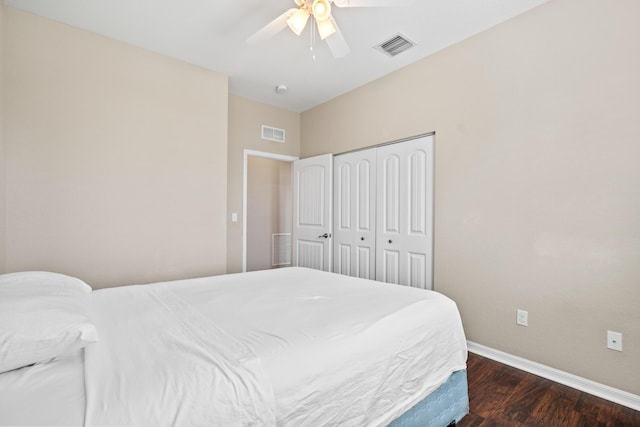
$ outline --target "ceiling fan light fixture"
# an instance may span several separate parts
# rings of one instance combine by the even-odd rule
[[[330,1],[326,0],[314,0],[311,9],[313,14],[317,21],[324,21],[330,18],[331,14],[331,8]]]
[[[289,27],[295,34],[299,36],[304,29],[308,20],[310,15],[308,11],[304,8],[300,8],[289,17],[286,22]]]
[[[336,27],[333,22],[334,21],[330,18],[321,21],[321,20],[316,19],[317,28],[321,39],[323,40],[332,35],[336,32]]]

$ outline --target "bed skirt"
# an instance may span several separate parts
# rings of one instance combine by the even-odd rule
[[[389,427],[445,427],[459,422],[469,411],[468,388],[466,370],[462,370],[452,373],[445,383],[424,399],[418,403],[398,418],[389,424]]]

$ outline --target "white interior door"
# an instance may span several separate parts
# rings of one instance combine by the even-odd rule
[[[333,245],[334,267],[334,272],[347,275],[370,279],[375,279],[375,257],[376,175],[376,149],[369,149],[334,157],[334,241]]]
[[[295,161],[293,165],[293,201],[294,213],[292,234],[293,244],[293,265],[327,271],[331,271],[331,260],[332,178],[332,170],[333,158],[331,154],[323,155]]]
[[[427,289],[432,289],[433,247],[433,136],[428,136],[401,143],[379,147],[377,153],[377,171],[378,203],[377,207],[376,272],[377,280]]]

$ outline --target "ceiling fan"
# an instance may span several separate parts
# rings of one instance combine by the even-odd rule
[[[332,4],[340,8],[355,7],[392,7],[405,5],[412,2],[412,0],[294,0],[297,7],[288,10],[276,18],[248,39],[246,43],[253,44],[271,38],[288,26],[296,35],[300,35],[306,26],[311,16],[321,39],[325,40],[334,57],[339,58],[346,56],[350,50],[332,14]]]

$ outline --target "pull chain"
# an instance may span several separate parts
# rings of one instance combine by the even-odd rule
[[[310,44],[310,50],[312,57],[312,58],[315,62],[316,59],[315,52],[314,53],[315,35],[315,20],[311,19],[311,26],[310,31],[311,29]]]

